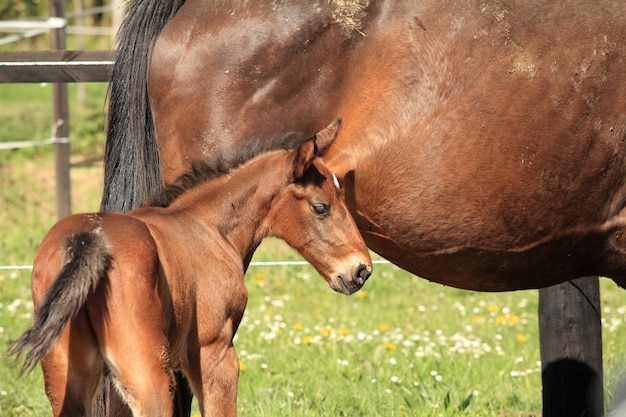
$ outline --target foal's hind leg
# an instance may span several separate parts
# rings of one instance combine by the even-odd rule
[[[167,370],[167,349],[163,349],[161,354],[148,356],[139,352],[127,352],[122,358],[112,357],[121,366],[114,371],[113,381],[120,396],[125,400],[135,417],[142,416],[169,417],[173,415],[175,381],[173,373]]]
[[[53,416],[92,416],[93,406],[103,368],[103,361],[99,353],[95,336],[85,315],[82,311],[78,316],[67,325],[51,352],[42,361],[42,366],[46,393],[51,404]]]
[[[107,317],[106,326],[93,325],[97,332],[104,358],[117,392],[128,405],[134,416],[157,416],[171,417],[173,413],[173,394],[175,386],[175,380],[170,361],[169,343],[165,335],[165,321],[155,282],[154,275],[133,274],[129,278],[123,279],[110,272],[111,283],[106,300],[96,300],[87,307],[92,323],[96,323],[99,317]]]

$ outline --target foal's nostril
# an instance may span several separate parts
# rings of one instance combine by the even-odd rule
[[[363,285],[367,279],[368,279],[371,274],[371,272],[367,266],[362,264],[360,264],[356,274],[356,281],[359,285]]]

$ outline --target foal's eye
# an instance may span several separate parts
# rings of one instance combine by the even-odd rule
[[[316,215],[325,215],[329,214],[330,210],[330,207],[326,204],[320,203],[316,203],[318,204],[311,204],[311,207],[313,211]]]

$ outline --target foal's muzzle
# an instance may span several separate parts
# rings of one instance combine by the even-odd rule
[[[336,291],[348,295],[349,295],[359,290],[370,276],[372,269],[371,265],[367,265],[360,263],[348,276],[344,275],[338,275],[337,280],[338,282],[330,286]]]

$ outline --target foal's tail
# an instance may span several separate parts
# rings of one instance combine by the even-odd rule
[[[54,282],[49,288],[36,313],[34,326],[17,339],[9,348],[8,355],[18,357],[30,346],[30,350],[26,355],[25,362],[21,369],[20,374],[31,371],[42,358],[49,353],[53,345],[69,321],[76,316],[86,302],[88,295],[96,289],[102,277],[106,275],[112,259],[110,244],[102,232],[96,231],[90,231],[81,233],[72,237],[65,247],[67,261],[58,274]]]
[[[159,33],[185,0],[143,0],[132,2],[127,15],[118,33],[115,63],[111,74],[108,94],[109,98],[106,145],[105,150],[105,166],[104,191],[101,203],[101,211],[125,212],[140,205],[143,200],[159,191],[161,187],[161,178],[158,151],[152,118],[147,95],[147,71],[150,51]]]

